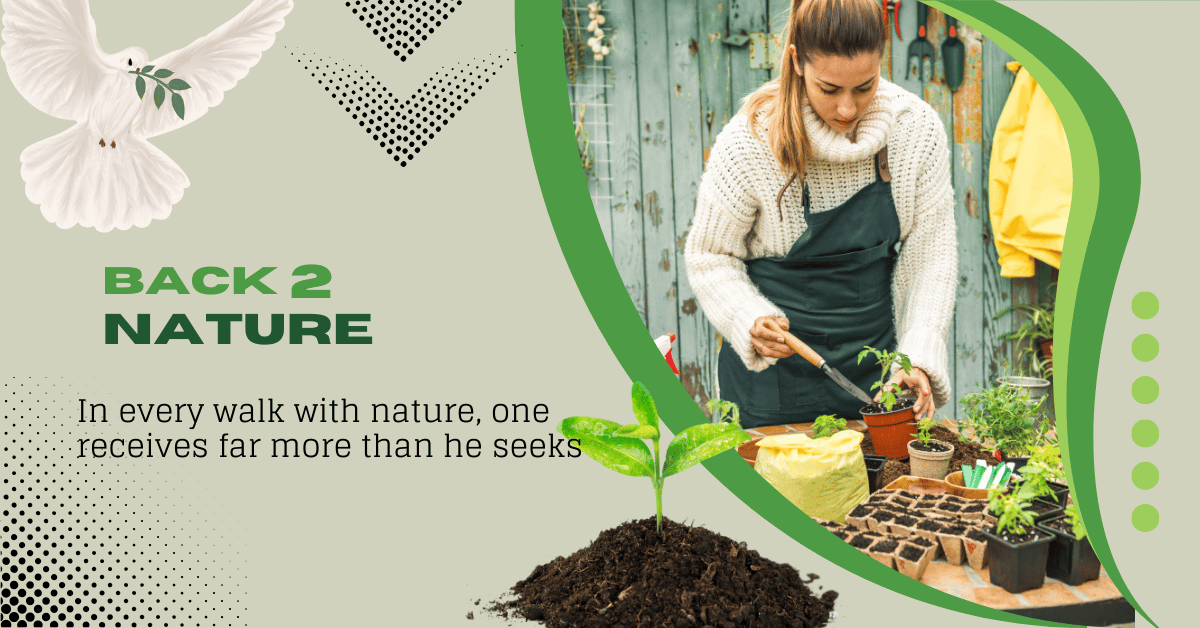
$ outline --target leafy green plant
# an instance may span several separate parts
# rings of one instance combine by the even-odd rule
[[[1076,504],[1070,503],[1065,508],[1065,512],[1068,523],[1072,526],[1072,531],[1078,541],[1087,538],[1087,532],[1080,512]]]
[[[1059,447],[1055,445],[1044,445],[1036,449],[1026,465],[1017,470],[1023,478],[1019,491],[1029,499],[1040,497],[1048,497],[1056,502],[1058,497],[1048,483],[1062,476],[1061,457]]]
[[[1053,340],[1054,316],[1054,303],[1047,304],[1017,304],[1004,309],[997,313],[994,318],[1013,312],[1021,312],[1028,317],[1018,327],[999,336],[1000,341],[1011,341],[1019,372],[1028,373],[1033,376],[1047,378],[1052,377],[1051,361],[1039,356],[1039,343]]]
[[[830,437],[846,428],[847,420],[839,418],[834,415],[823,415],[816,418],[813,426],[814,436],[817,438],[826,438]]]
[[[719,423],[724,422],[727,416],[731,419],[731,423],[739,424],[740,410],[738,406],[735,402],[714,398],[707,401],[707,407],[714,422]]]
[[[1041,444],[1049,427],[1049,419],[1038,420],[1040,404],[1030,400],[1027,391],[1010,386],[995,386],[965,395],[959,400],[965,416],[963,427],[971,430],[980,442],[989,443],[995,448],[1011,456],[1019,456],[1032,450]]]
[[[650,478],[655,492],[658,531],[662,532],[662,495],[665,478],[678,473],[700,462],[749,440],[751,436],[742,429],[735,417],[729,424],[722,421],[692,426],[678,433],[670,443],[660,466],[659,417],[654,401],[642,383],[634,382],[632,389],[632,409],[637,422],[625,425],[602,419],[580,416],[567,418],[560,422],[557,429],[565,437],[576,442],[578,448],[590,457],[608,468],[628,476]],[[643,440],[651,440],[653,451],[645,444]]]
[[[1034,525],[1034,513],[1028,508],[1030,500],[1022,496],[1019,492],[1003,491],[996,488],[990,488],[988,494],[990,511],[997,516],[997,530],[1014,535],[1022,535],[1026,533],[1026,528]]]
[[[185,109],[184,101],[179,92],[192,88],[187,82],[177,78],[163,81],[173,75],[173,71],[163,68],[155,70],[152,64],[139,69],[128,72],[137,76],[135,86],[139,99],[143,99],[147,89],[147,78],[157,83],[153,93],[155,107],[160,109],[169,91],[171,95],[172,108],[180,119],[184,119]]]
[[[891,411],[897,401],[897,390],[895,385],[885,385],[893,365],[899,365],[906,374],[910,374],[912,367],[909,357],[905,354],[876,349],[866,345],[858,355],[857,362],[861,364],[863,358],[869,355],[873,355],[881,369],[881,379],[871,386],[871,390],[881,389],[881,402],[887,411]]]
[[[926,417],[918,421],[917,426],[917,433],[913,436],[928,448],[934,440],[931,431],[936,427],[936,423],[931,417]]]

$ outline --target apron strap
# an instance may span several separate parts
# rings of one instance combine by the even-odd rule
[[[887,145],[885,145],[876,155],[877,166],[880,180],[886,183],[890,182],[892,178],[889,166]],[[785,193],[790,186],[797,178],[797,173],[793,172],[785,184],[778,192],[776,201],[781,223],[785,218],[782,206],[782,200]],[[805,208],[807,211],[807,199],[805,199]]]

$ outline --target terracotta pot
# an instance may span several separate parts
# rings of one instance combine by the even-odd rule
[[[1053,339],[1039,343],[1039,348],[1046,361],[1046,367],[1052,369]]]
[[[880,414],[869,413],[867,407],[860,409],[864,422],[867,424],[876,454],[886,456],[893,460],[903,460],[908,458],[908,451],[906,445],[916,431],[916,421],[912,406],[904,409]]]
[[[955,450],[954,446],[939,440],[932,441],[950,448],[945,452],[929,452],[921,450],[914,445],[921,441],[913,439],[906,444],[910,459],[911,474],[915,476],[936,479],[942,479],[946,477],[950,461]]]

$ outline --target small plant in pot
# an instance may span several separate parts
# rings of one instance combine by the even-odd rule
[[[813,425],[814,438],[828,438],[841,431],[846,430],[847,421],[832,415],[824,415],[817,417]]]
[[[954,446],[943,441],[934,439],[930,433],[937,423],[931,418],[926,418],[919,421],[915,439],[906,443],[910,459],[911,472],[913,476],[937,479],[943,479],[947,474],[950,462],[954,452]]]
[[[1073,503],[1066,505],[1065,514],[1039,522],[1038,526],[1055,537],[1049,548],[1046,574],[1067,584],[1075,586],[1087,581],[1099,578],[1101,564],[1087,538],[1087,532],[1077,506]]]
[[[1030,400],[1026,391],[1014,387],[998,385],[964,395],[960,401],[964,416],[961,427],[972,432],[977,442],[990,443],[1003,460],[1012,460],[1018,469],[1025,465],[1031,452],[1045,441],[1045,435],[1049,428],[1049,419],[1038,421],[1040,404]]]
[[[1034,514],[1028,507],[1030,502],[1017,491],[1002,492],[992,488],[989,492],[989,505],[991,510],[999,514],[997,523],[993,531],[984,530],[983,534],[988,538],[988,558],[990,565],[990,582],[1012,593],[1043,587],[1045,579],[1049,545],[1054,536],[1034,526]]]
[[[1064,501],[1053,480],[1061,477],[1062,471],[1060,451],[1058,445],[1046,444],[1036,449],[1025,465],[1017,470],[1022,479],[1017,489],[1019,494],[1031,501],[1031,508],[1035,513],[1035,522],[1062,514]]]
[[[911,373],[912,365],[908,356],[904,354],[881,350],[866,346],[858,355],[859,364],[868,355],[874,356],[881,370],[881,378],[871,386],[871,390],[880,390],[880,402],[874,403],[861,409],[862,416],[868,427],[876,453],[894,460],[906,459],[909,455],[906,444],[910,440],[916,426],[915,415],[913,411],[914,399],[898,397],[896,386],[886,383],[893,366],[898,366],[907,374]]]

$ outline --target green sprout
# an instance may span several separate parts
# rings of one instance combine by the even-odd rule
[[[183,98],[178,92],[192,88],[186,81],[176,78],[166,82],[162,80],[174,75],[173,71],[163,68],[155,70],[153,65],[148,65],[140,69],[128,72],[137,76],[135,84],[139,99],[144,99],[147,87],[147,78],[157,83],[153,93],[154,101],[156,108],[160,108],[165,100],[167,91],[171,93],[171,99],[172,107],[180,119],[184,119],[185,109]]]
[[[1022,478],[1022,482],[1019,489],[1027,498],[1046,497],[1058,502],[1057,495],[1048,483],[1055,480],[1061,475],[1061,459],[1059,447],[1047,445],[1037,449],[1026,464],[1018,470]]]
[[[902,353],[876,349],[866,345],[858,355],[858,364],[862,362],[863,358],[869,355],[874,355],[882,371],[881,378],[876,383],[872,385],[871,390],[881,389],[881,402],[889,413],[897,402],[896,392],[898,391],[894,384],[885,385],[892,366],[898,364],[906,374],[911,374],[912,365],[908,356]]]
[[[1065,513],[1068,521],[1072,526],[1072,531],[1078,541],[1087,538],[1087,532],[1080,512],[1076,504],[1072,502],[1065,507]]]
[[[739,423],[740,414],[740,410],[738,406],[735,402],[714,398],[707,401],[707,407],[711,415],[716,423],[724,422],[726,417],[730,417],[732,423]]]
[[[823,415],[816,418],[813,426],[814,436],[817,438],[826,438],[830,437],[846,428],[847,421],[832,415]]]
[[[1034,523],[1034,513],[1028,508],[1030,501],[1028,497],[1018,492],[1009,491],[1005,492],[998,488],[990,488],[988,492],[989,510],[997,516],[997,530],[1014,535],[1022,535],[1026,533],[1026,527],[1032,527]]]
[[[654,401],[642,383],[634,382],[632,389],[632,406],[637,422],[625,425],[602,419],[582,416],[566,418],[556,428],[565,437],[577,443],[577,447],[590,457],[608,468],[628,476],[650,478],[655,492],[658,531],[662,533],[662,494],[665,478],[678,473],[721,452],[731,449],[751,439],[751,435],[742,430],[736,418],[729,422],[704,423],[684,429],[672,439],[660,466],[659,429],[659,417]],[[653,451],[645,444],[643,440],[652,441]]]
[[[914,436],[923,444],[928,448],[935,439],[931,433],[932,429],[936,426],[936,422],[931,417],[926,417],[917,422],[917,432]]]

